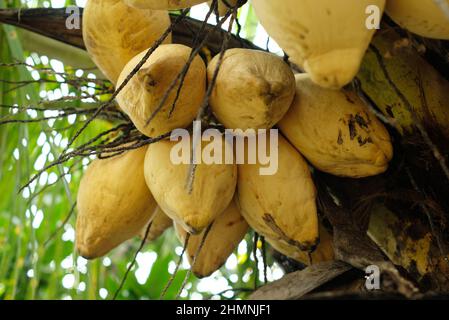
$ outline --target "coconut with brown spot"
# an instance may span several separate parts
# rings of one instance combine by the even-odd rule
[[[310,162],[313,166],[322,171],[339,176],[358,178],[376,175],[385,171],[393,155],[393,149],[389,133],[384,126],[368,109],[355,93],[344,91],[339,91],[322,88],[312,82],[307,74],[296,75],[296,97],[290,109],[283,119],[278,124],[282,132],[287,138]]]
[[[318,239],[318,221],[316,205],[316,190],[307,163],[295,148],[284,138],[280,135],[272,141],[272,137],[275,133],[266,134],[266,142],[259,137],[256,144],[248,143],[246,149],[248,153],[254,153],[256,147],[258,154],[262,143],[266,143],[267,156],[272,158],[272,162],[277,156],[277,171],[262,175],[260,170],[263,166],[259,158],[255,164],[247,162],[238,165],[238,202],[242,215],[252,228],[262,236],[273,239],[280,239],[302,250],[310,250],[316,246]],[[277,148],[271,148],[273,143],[277,143]]]
[[[155,137],[169,132],[174,129],[187,127],[195,118],[204,98],[206,89],[206,67],[199,55],[194,58],[185,76],[176,105],[173,107],[179,86],[179,82],[169,94],[165,103],[158,109],[171,84],[181,72],[188,60],[191,52],[191,48],[178,44],[160,45],[150,56],[140,69],[118,95],[117,100],[120,107],[130,118],[139,131],[150,137]],[[145,50],[133,58],[125,67],[120,76],[118,83],[120,85],[142,59],[146,52]]]
[[[335,256],[334,257],[333,237],[324,227],[321,223],[319,229],[319,243],[316,247],[312,252],[304,251],[300,250],[297,246],[292,245],[286,242],[281,238],[274,239],[266,238],[266,241],[277,251],[288,257],[300,262],[305,265],[315,264],[334,260]]]

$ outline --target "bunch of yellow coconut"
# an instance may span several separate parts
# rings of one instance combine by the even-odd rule
[[[295,75],[283,59],[267,52],[243,49],[230,49],[206,63],[200,56],[191,59],[192,48],[171,43],[169,10],[189,7],[207,1],[197,0],[89,0],[84,12],[83,33],[85,44],[93,60],[104,74],[118,87],[127,82],[117,97],[118,105],[129,117],[140,132],[149,137],[157,137],[175,129],[190,127],[200,109],[218,66],[218,71],[208,104],[217,120],[228,129],[270,129],[277,125],[281,132],[277,144],[278,170],[272,175],[260,175],[261,162],[241,163],[223,161],[219,163],[200,163],[196,165],[191,190],[185,186],[192,167],[186,163],[175,164],[170,158],[176,143],[167,139],[103,160],[94,160],[87,169],[79,187],[77,205],[76,246],[80,254],[87,258],[100,257],[125,241],[139,235],[151,224],[146,240],[154,240],[173,224],[181,242],[190,234],[187,250],[193,272],[199,277],[207,276],[220,268],[251,227],[268,241],[276,250],[303,263],[317,262],[333,259],[332,235],[319,223],[316,204],[316,192],[311,173],[312,167],[337,176],[358,178],[381,174],[386,170],[393,154],[391,141],[387,130],[355,94],[341,88],[353,80],[375,31],[365,27],[366,7],[376,4],[382,14],[386,0],[253,0],[254,7],[265,29],[306,73]],[[449,38],[448,20],[432,0],[390,0],[386,8],[392,18],[411,31],[432,37]],[[166,96],[168,89],[190,59],[190,64],[180,91],[174,90]],[[219,1],[218,12],[223,13],[240,1]],[[160,44],[144,63],[139,65],[147,51],[160,39]],[[227,141],[222,136],[224,150],[214,150],[216,157],[224,159]],[[268,133],[263,144],[268,145],[273,141]],[[129,79],[130,73],[139,66],[138,71]],[[212,139],[201,144],[206,148]]]

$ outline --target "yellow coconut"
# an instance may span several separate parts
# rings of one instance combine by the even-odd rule
[[[162,35],[170,25],[170,19],[167,11],[162,11],[140,10],[127,6],[120,0],[88,0],[83,13],[83,39],[88,52],[94,62],[107,78],[115,84],[123,68],[132,58],[143,50],[152,46]],[[171,35],[165,39],[164,43],[171,43]]]
[[[274,239],[266,238],[266,241],[276,250],[284,255],[302,263],[306,265],[314,264],[334,260],[333,236],[320,224],[319,231],[320,235],[320,239],[319,243],[312,253],[305,251],[300,250],[299,248],[288,243],[282,240],[282,238]]]
[[[191,48],[177,44],[160,45],[125,87],[117,96],[117,101],[122,110],[127,113],[138,130],[149,137],[155,137],[167,133],[174,129],[187,127],[194,120],[204,98],[206,89],[206,66],[199,56],[195,57],[184,79],[178,100],[174,109],[172,107],[177,93],[178,85],[171,91],[166,101],[157,114],[155,112],[158,108],[169,87],[184,67],[191,53]],[[120,76],[118,83],[120,85],[142,59],[146,52],[145,50],[133,58],[125,67]],[[153,114],[155,114],[154,118],[148,123]]]
[[[389,0],[387,3],[386,10],[387,14],[398,24],[402,27],[412,32],[424,37],[439,39],[449,40],[449,0],[442,0],[439,6],[435,0]],[[444,7],[446,7],[446,12],[444,11]]]
[[[164,140],[153,144],[149,147],[145,161],[145,177],[148,185],[161,209],[172,219],[183,226],[188,231],[195,234],[200,232],[212,222],[217,216],[223,212],[232,200],[235,190],[237,178],[237,169],[235,164],[226,164],[225,160],[210,164],[203,162],[197,165],[194,175],[192,190],[187,188],[190,165],[190,158],[188,154],[185,162],[178,162],[175,158],[179,151],[179,147],[190,150],[190,141],[177,142]],[[214,150],[215,158],[224,159],[224,146],[226,142],[222,139],[220,149]],[[203,151],[215,144],[211,142],[202,142]]]
[[[143,172],[144,168],[144,159],[148,147],[143,147],[111,158],[93,161],[85,172],[80,184],[77,198],[76,245],[77,250],[81,256],[90,259],[96,258],[104,255],[123,242],[137,235],[152,217],[156,203],[146,184]]]
[[[241,215],[235,201],[232,201],[226,210],[216,218],[206,238],[204,238],[205,231],[197,235],[190,236],[186,252],[194,274],[200,278],[206,277],[210,275],[221,267],[243,239],[248,230],[248,224]],[[179,240],[184,244],[187,233],[180,225],[176,224],[175,229]],[[204,243],[196,258],[195,263],[193,264],[195,256],[201,243],[204,239]]]
[[[161,210],[159,206],[156,206],[155,210],[152,217],[149,222],[151,224],[150,229],[146,238],[146,241],[150,242],[155,240],[160,237],[163,233],[173,225],[173,221]],[[148,226],[145,226],[140,233],[140,237],[143,239],[145,236]]]
[[[346,0],[342,1],[328,0],[285,0],[281,2],[269,0],[253,0],[252,4],[261,23],[270,35],[286,52],[290,56],[291,61],[303,67],[311,76],[313,81],[321,86],[329,88],[340,88],[352,81],[359,69],[362,59],[375,31],[372,27],[370,16],[367,9],[375,8],[373,12],[378,14],[379,21],[385,5],[385,0]]]
[[[322,171],[340,176],[359,178],[379,174],[385,171],[393,155],[393,149],[389,133],[381,122],[373,115],[355,93],[326,89],[322,88],[312,82],[307,74],[296,75],[297,83],[297,91],[295,100],[287,114],[279,123],[279,128],[288,139],[310,162],[313,166]]]
[[[275,239],[280,239],[302,250],[310,250],[316,245],[318,238],[318,222],[316,204],[316,191],[307,163],[303,158],[287,140],[280,135],[273,141],[267,137],[266,141],[260,139],[257,144],[258,152],[263,142],[269,145],[267,154],[271,157],[277,157],[277,171],[267,175],[262,175],[260,169],[262,165],[259,158],[256,164],[250,164],[248,160],[243,164],[239,164],[238,177],[238,202],[242,215],[252,228],[264,237]],[[253,152],[249,142],[248,153]],[[277,143],[277,147],[271,149],[272,143]]]
[[[287,112],[293,100],[295,93],[295,80],[294,75],[289,66],[280,58],[272,54],[260,51],[245,49],[230,49],[225,53],[210,100],[211,108],[218,120],[228,128],[237,129],[267,129],[273,127]],[[210,63],[207,70],[208,80],[212,81],[220,56],[216,56]]]

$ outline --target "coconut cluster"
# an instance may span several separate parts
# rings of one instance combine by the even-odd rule
[[[344,6],[334,0],[285,0],[280,3],[270,0],[253,0],[255,11],[266,30],[286,52],[294,66],[281,57],[264,51],[233,48],[208,60],[192,54],[193,49],[184,45],[171,43],[171,37],[166,31],[170,23],[168,10],[184,8],[207,1],[89,0],[85,12],[83,31],[87,48],[96,64],[117,87],[122,87],[116,98],[119,107],[145,137],[156,138],[178,129],[192,130],[192,122],[198,117],[205,100],[212,120],[227,129],[238,130],[244,138],[250,130],[257,138],[254,143],[244,139],[244,155],[265,153],[276,158],[276,170],[269,174],[260,174],[266,163],[258,159],[252,162],[226,161],[226,150],[234,148],[224,135],[210,137],[199,144],[202,149],[208,149],[219,139],[223,148],[215,149],[213,157],[222,162],[174,163],[171,156],[180,143],[165,139],[109,159],[93,161],[85,173],[78,191],[77,248],[81,255],[90,258],[100,257],[125,241],[138,235],[151,242],[173,225],[181,243],[189,239],[186,250],[194,274],[204,278],[220,268],[249,230],[253,229],[281,253],[305,264],[333,260],[333,236],[320,222],[317,212],[317,193],[313,179],[313,171],[317,170],[341,177],[360,178],[381,174],[386,171],[393,156],[393,148],[389,132],[358,96],[346,87],[359,71],[361,63],[376,29],[366,28],[366,7],[373,6],[382,14],[385,10],[397,23],[413,32],[429,37],[448,39],[448,25],[433,1],[412,1],[358,0],[346,0]],[[222,16],[241,1],[218,2],[217,12]],[[194,142],[189,140],[185,149],[192,150]],[[302,69],[303,73],[294,73],[295,67]]]

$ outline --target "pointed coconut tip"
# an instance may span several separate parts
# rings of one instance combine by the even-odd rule
[[[336,50],[308,59],[304,63],[304,68],[310,75],[312,81],[322,87],[332,89],[340,89],[351,82],[358,72],[364,55],[364,51],[352,48],[353,49]]]

